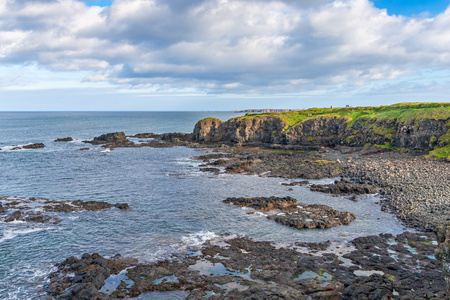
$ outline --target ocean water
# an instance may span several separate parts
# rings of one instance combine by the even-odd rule
[[[399,233],[404,230],[394,216],[381,212],[375,196],[364,197],[356,203],[344,198],[310,192],[307,187],[294,187],[292,192],[282,185],[283,179],[241,175],[213,175],[199,171],[199,162],[190,157],[205,154],[204,150],[179,147],[161,149],[147,148],[128,148],[111,151],[81,142],[104,133],[122,131],[128,134],[147,132],[191,132],[197,120],[209,116],[218,117],[224,120],[239,115],[230,112],[77,112],[53,113],[0,113],[0,195],[15,197],[40,197],[58,200],[93,200],[113,203],[126,202],[132,209],[128,211],[113,209],[98,212],[62,213],[54,215],[62,219],[61,224],[0,223],[0,299],[43,299],[46,295],[41,290],[55,264],[70,256],[96,252],[106,256],[119,254],[135,257],[144,263],[167,258],[223,233],[228,233],[286,244],[298,241],[348,241],[359,236],[382,233]],[[248,210],[221,203],[226,197],[250,196],[294,196],[299,202],[326,204],[336,209],[349,211],[357,214],[357,220],[350,225],[323,230],[295,230],[277,224],[258,214],[248,214]],[[44,149],[11,151],[12,146],[41,142],[47,145]],[[75,141],[66,143],[54,143],[53,139],[72,136]],[[331,182],[335,179],[324,179],[316,182]],[[79,151],[84,147],[90,147],[89,151]]]

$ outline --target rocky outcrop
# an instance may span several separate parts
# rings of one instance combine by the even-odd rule
[[[104,284],[106,279],[112,275],[117,274],[122,270],[137,263],[137,259],[122,258],[119,254],[109,260],[96,253],[91,255],[84,253],[81,258],[71,257],[67,259],[58,265],[58,270],[49,276],[50,282],[45,288],[46,292],[53,296],[57,296],[57,299],[95,299],[99,295],[99,291]]]
[[[123,210],[131,209],[127,203],[119,203],[113,204],[101,201],[84,201],[80,200],[72,201],[61,201],[42,198],[38,198],[4,197],[0,196],[0,221],[3,221],[7,223],[15,221],[21,221],[37,223],[48,223],[57,224],[61,222],[61,219],[51,215],[50,216],[43,213],[64,213],[84,211],[97,211],[112,208],[117,208]]]
[[[11,149],[11,150],[15,150],[30,149],[37,149],[44,148],[45,146],[45,144],[41,143],[33,143],[35,144],[31,144],[20,146],[16,146]]]
[[[249,207],[261,211],[268,211],[277,210],[277,213],[268,213],[266,216],[267,218],[283,225],[299,229],[312,229],[316,228],[321,229],[346,225],[356,219],[355,215],[349,212],[342,212],[335,210],[329,206],[323,205],[299,203],[293,198],[288,196],[283,198],[277,197],[236,198],[229,198],[223,201],[225,203],[230,203],[242,207]]]
[[[200,142],[217,142],[223,140],[220,130],[223,123],[220,119],[214,118],[206,118],[197,122],[194,128],[193,135],[193,140]]]
[[[351,242],[351,249],[348,244],[314,243],[297,243],[291,247],[280,247],[267,242],[254,241],[248,238],[223,235],[207,242],[200,248],[196,248],[188,255],[181,254],[173,259],[149,263],[139,263],[135,260],[116,256],[108,259],[96,254],[83,254],[82,258],[71,257],[58,265],[58,270],[49,276],[50,282],[44,289],[55,299],[127,299],[141,296],[142,299],[336,299],[446,299],[442,288],[445,284],[440,272],[439,261],[433,258],[434,245],[433,234],[407,232],[397,236],[388,234],[358,238]]]
[[[313,117],[298,123],[289,128],[281,117],[273,115],[261,115],[259,116],[249,116],[234,118],[224,122],[217,119],[209,118],[201,120],[196,124],[194,131],[194,141],[202,143],[265,144],[300,145],[313,147],[342,145],[355,147],[356,146],[375,145],[383,147],[398,147],[419,150],[430,150],[437,146],[447,145],[438,139],[448,131],[448,120],[422,119],[410,121],[406,123],[389,120],[358,120],[353,123],[349,123],[349,119],[345,117],[333,116],[321,116]]]
[[[113,149],[117,147],[132,147],[136,146],[135,143],[127,139],[124,133],[125,132],[117,132],[113,133],[109,133],[101,135],[97,137],[94,137],[94,139],[90,141],[82,141],[85,143],[89,143],[95,145],[102,145],[102,147],[107,148]]]
[[[439,246],[435,251],[436,258],[440,260],[442,264],[443,273],[447,286],[447,296],[450,297],[450,222],[445,225],[441,226],[436,229],[437,241]]]
[[[315,184],[311,185],[310,190],[313,191],[326,193],[330,194],[345,195],[356,194],[354,195],[370,194],[374,194],[378,192],[379,188],[371,184],[367,183],[355,183],[350,181],[346,179],[342,179],[339,181],[336,180],[333,184]]]
[[[73,138],[71,137],[67,137],[65,138],[58,138],[55,140],[53,141],[56,142],[66,142],[73,141]]]
[[[242,198],[244,197],[238,198],[232,197],[227,199],[222,202],[226,203],[230,203],[242,207],[250,207],[254,209],[263,210],[282,209],[286,207],[293,206],[295,209],[297,205],[297,200],[289,196],[281,198],[272,196],[273,197]]]

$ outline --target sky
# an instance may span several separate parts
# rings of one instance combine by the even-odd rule
[[[306,108],[310,107],[386,105],[401,102],[433,101],[450,102],[450,1],[324,0],[16,0],[0,0],[0,111],[213,111],[258,108]]]

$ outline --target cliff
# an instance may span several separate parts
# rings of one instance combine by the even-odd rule
[[[249,114],[223,122],[218,119],[210,118],[199,120],[194,129],[194,140],[203,143],[221,143],[252,144],[256,143],[311,146],[333,146],[337,145],[356,146],[375,146],[385,148],[407,148],[417,150],[429,150],[431,155],[438,157],[450,157],[450,103],[401,103],[389,106],[336,108],[314,108],[306,110],[281,113]]]

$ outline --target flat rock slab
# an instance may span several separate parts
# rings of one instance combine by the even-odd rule
[[[63,213],[83,211],[97,211],[115,207],[124,210],[131,209],[127,203],[119,203],[115,204],[99,201],[84,201],[80,200],[72,201],[61,201],[42,198],[34,198],[10,197],[0,196],[0,219],[8,223],[14,221],[22,221],[40,223],[50,223],[57,224],[62,220],[53,216],[45,215],[44,212],[57,213]]]
[[[285,197],[277,197],[271,196],[273,197],[259,197],[253,198],[237,197],[239,198],[232,197],[228,198],[222,202],[226,203],[230,203],[242,207],[250,207],[257,210],[263,210],[282,209],[291,206],[296,207],[297,203],[297,200],[289,196]]]
[[[282,213],[268,216],[268,218],[280,224],[298,229],[315,229],[313,228],[321,229],[340,226],[343,225],[347,225],[356,219],[355,215],[349,212],[342,212],[325,205],[297,203],[299,207],[295,210],[283,210]]]
[[[71,137],[68,137],[64,138],[58,138],[53,141],[55,142],[68,142],[73,141],[73,138]]]
[[[321,229],[339,226],[348,224],[357,218],[355,215],[349,212],[342,212],[325,205],[298,203],[296,199],[289,197],[267,197],[245,198],[228,198],[222,202],[229,203],[242,207],[248,207],[262,211],[278,210],[278,213],[266,215],[268,219],[272,220],[283,225],[296,228],[297,229],[310,229],[317,228]]]
[[[293,182],[285,183],[281,183],[281,185],[286,186],[304,186],[310,184],[310,182],[308,181],[295,181]]]
[[[368,194],[374,194],[379,192],[379,188],[377,186],[366,183],[355,183],[345,179],[342,179],[339,181],[336,180],[333,184],[315,184],[311,185],[310,190],[313,191],[326,193],[330,194],[347,195],[353,194],[357,195]]]

